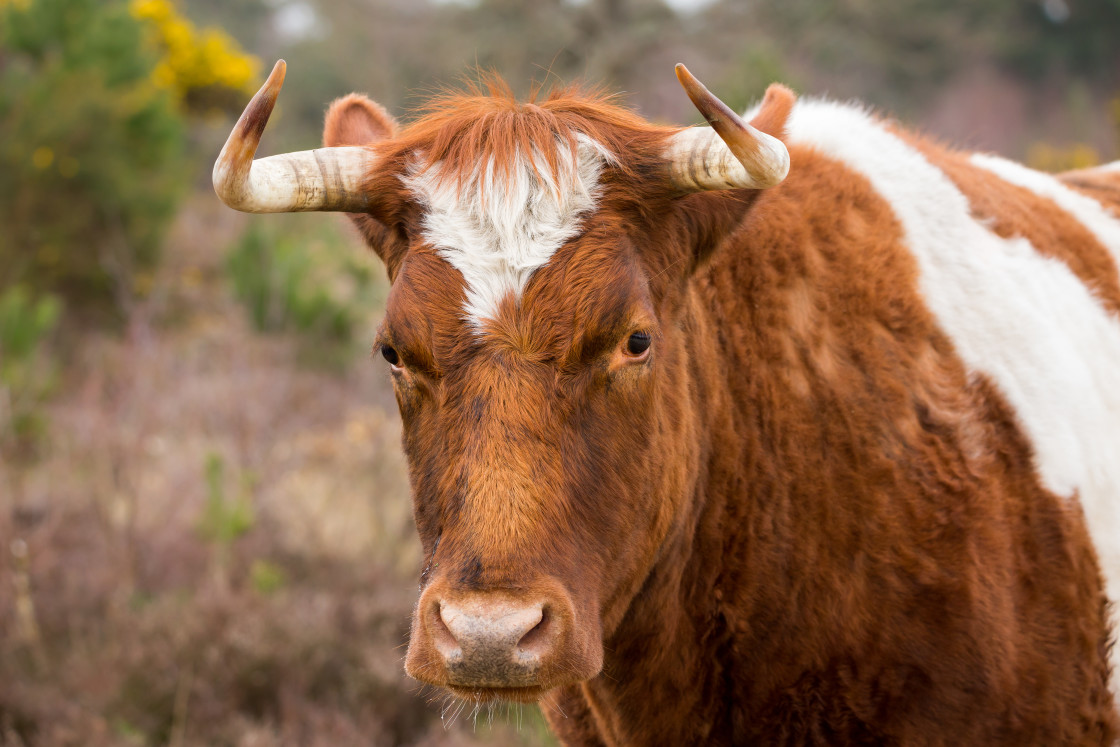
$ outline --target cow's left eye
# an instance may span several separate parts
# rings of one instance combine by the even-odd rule
[[[634,332],[628,339],[626,345],[626,351],[630,356],[639,357],[644,355],[650,347],[651,343],[651,336],[646,332]]]
[[[380,348],[381,356],[392,366],[397,368],[400,364],[399,355],[395,349],[388,345],[383,344]]]

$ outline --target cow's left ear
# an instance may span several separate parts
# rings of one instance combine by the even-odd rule
[[[786,138],[786,129],[789,117],[796,102],[796,94],[785,85],[778,83],[772,83],[768,88],[755,116],[750,121],[750,125],[754,128],[784,142]]]
[[[394,137],[399,129],[395,119],[380,105],[361,94],[353,93],[332,102],[326,114],[324,126],[323,142],[326,147],[345,146],[367,146]],[[371,215],[362,213],[351,213],[347,215],[359,230],[367,244],[385,264],[391,279],[395,274],[396,268],[404,251],[402,237]]]

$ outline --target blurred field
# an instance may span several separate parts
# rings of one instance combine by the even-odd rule
[[[1120,140],[1120,8],[1114,1],[928,0],[712,0],[571,0],[444,2],[394,0],[0,0],[0,745],[236,745],[552,745],[535,707],[471,711],[405,678],[401,665],[420,568],[395,404],[384,367],[368,352],[386,294],[384,272],[339,215],[242,216],[220,206],[207,185],[213,157],[264,68],[283,55],[290,75],[261,154],[317,146],[325,104],[350,90],[367,91],[404,120],[427,93],[474,68],[495,68],[523,93],[532,81],[585,79],[604,84],[652,119],[688,124],[698,119],[671,75],[673,62],[684,61],[730,104],[742,108],[777,79],[808,93],[861,98],[937,136],[1058,170],[1116,158]]]
[[[247,222],[204,196],[191,200],[175,223],[150,299],[122,334],[82,334],[66,340],[66,369],[49,409],[51,446],[33,462],[3,464],[0,535],[6,539],[0,562],[0,743],[56,745],[172,744],[177,745],[546,744],[539,716],[528,713],[460,715],[453,726],[441,722],[441,697],[432,706],[400,669],[419,559],[400,448],[397,409],[383,371],[360,352],[325,362],[309,340],[254,332],[223,274],[224,251]],[[341,217],[318,217],[317,230],[353,253]],[[370,307],[363,336],[371,336],[378,312]]]

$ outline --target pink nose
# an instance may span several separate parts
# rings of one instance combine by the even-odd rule
[[[522,603],[488,594],[475,594],[451,601],[444,599],[432,607],[428,622],[434,645],[442,659],[450,684],[466,687],[523,687],[535,685],[541,665],[553,649],[557,635],[557,626],[543,603]]]

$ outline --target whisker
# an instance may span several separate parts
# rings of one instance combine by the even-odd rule
[[[557,711],[565,719],[569,718],[568,717],[561,707],[559,703],[559,695],[553,691],[551,701],[553,702],[547,704],[551,707]]]

